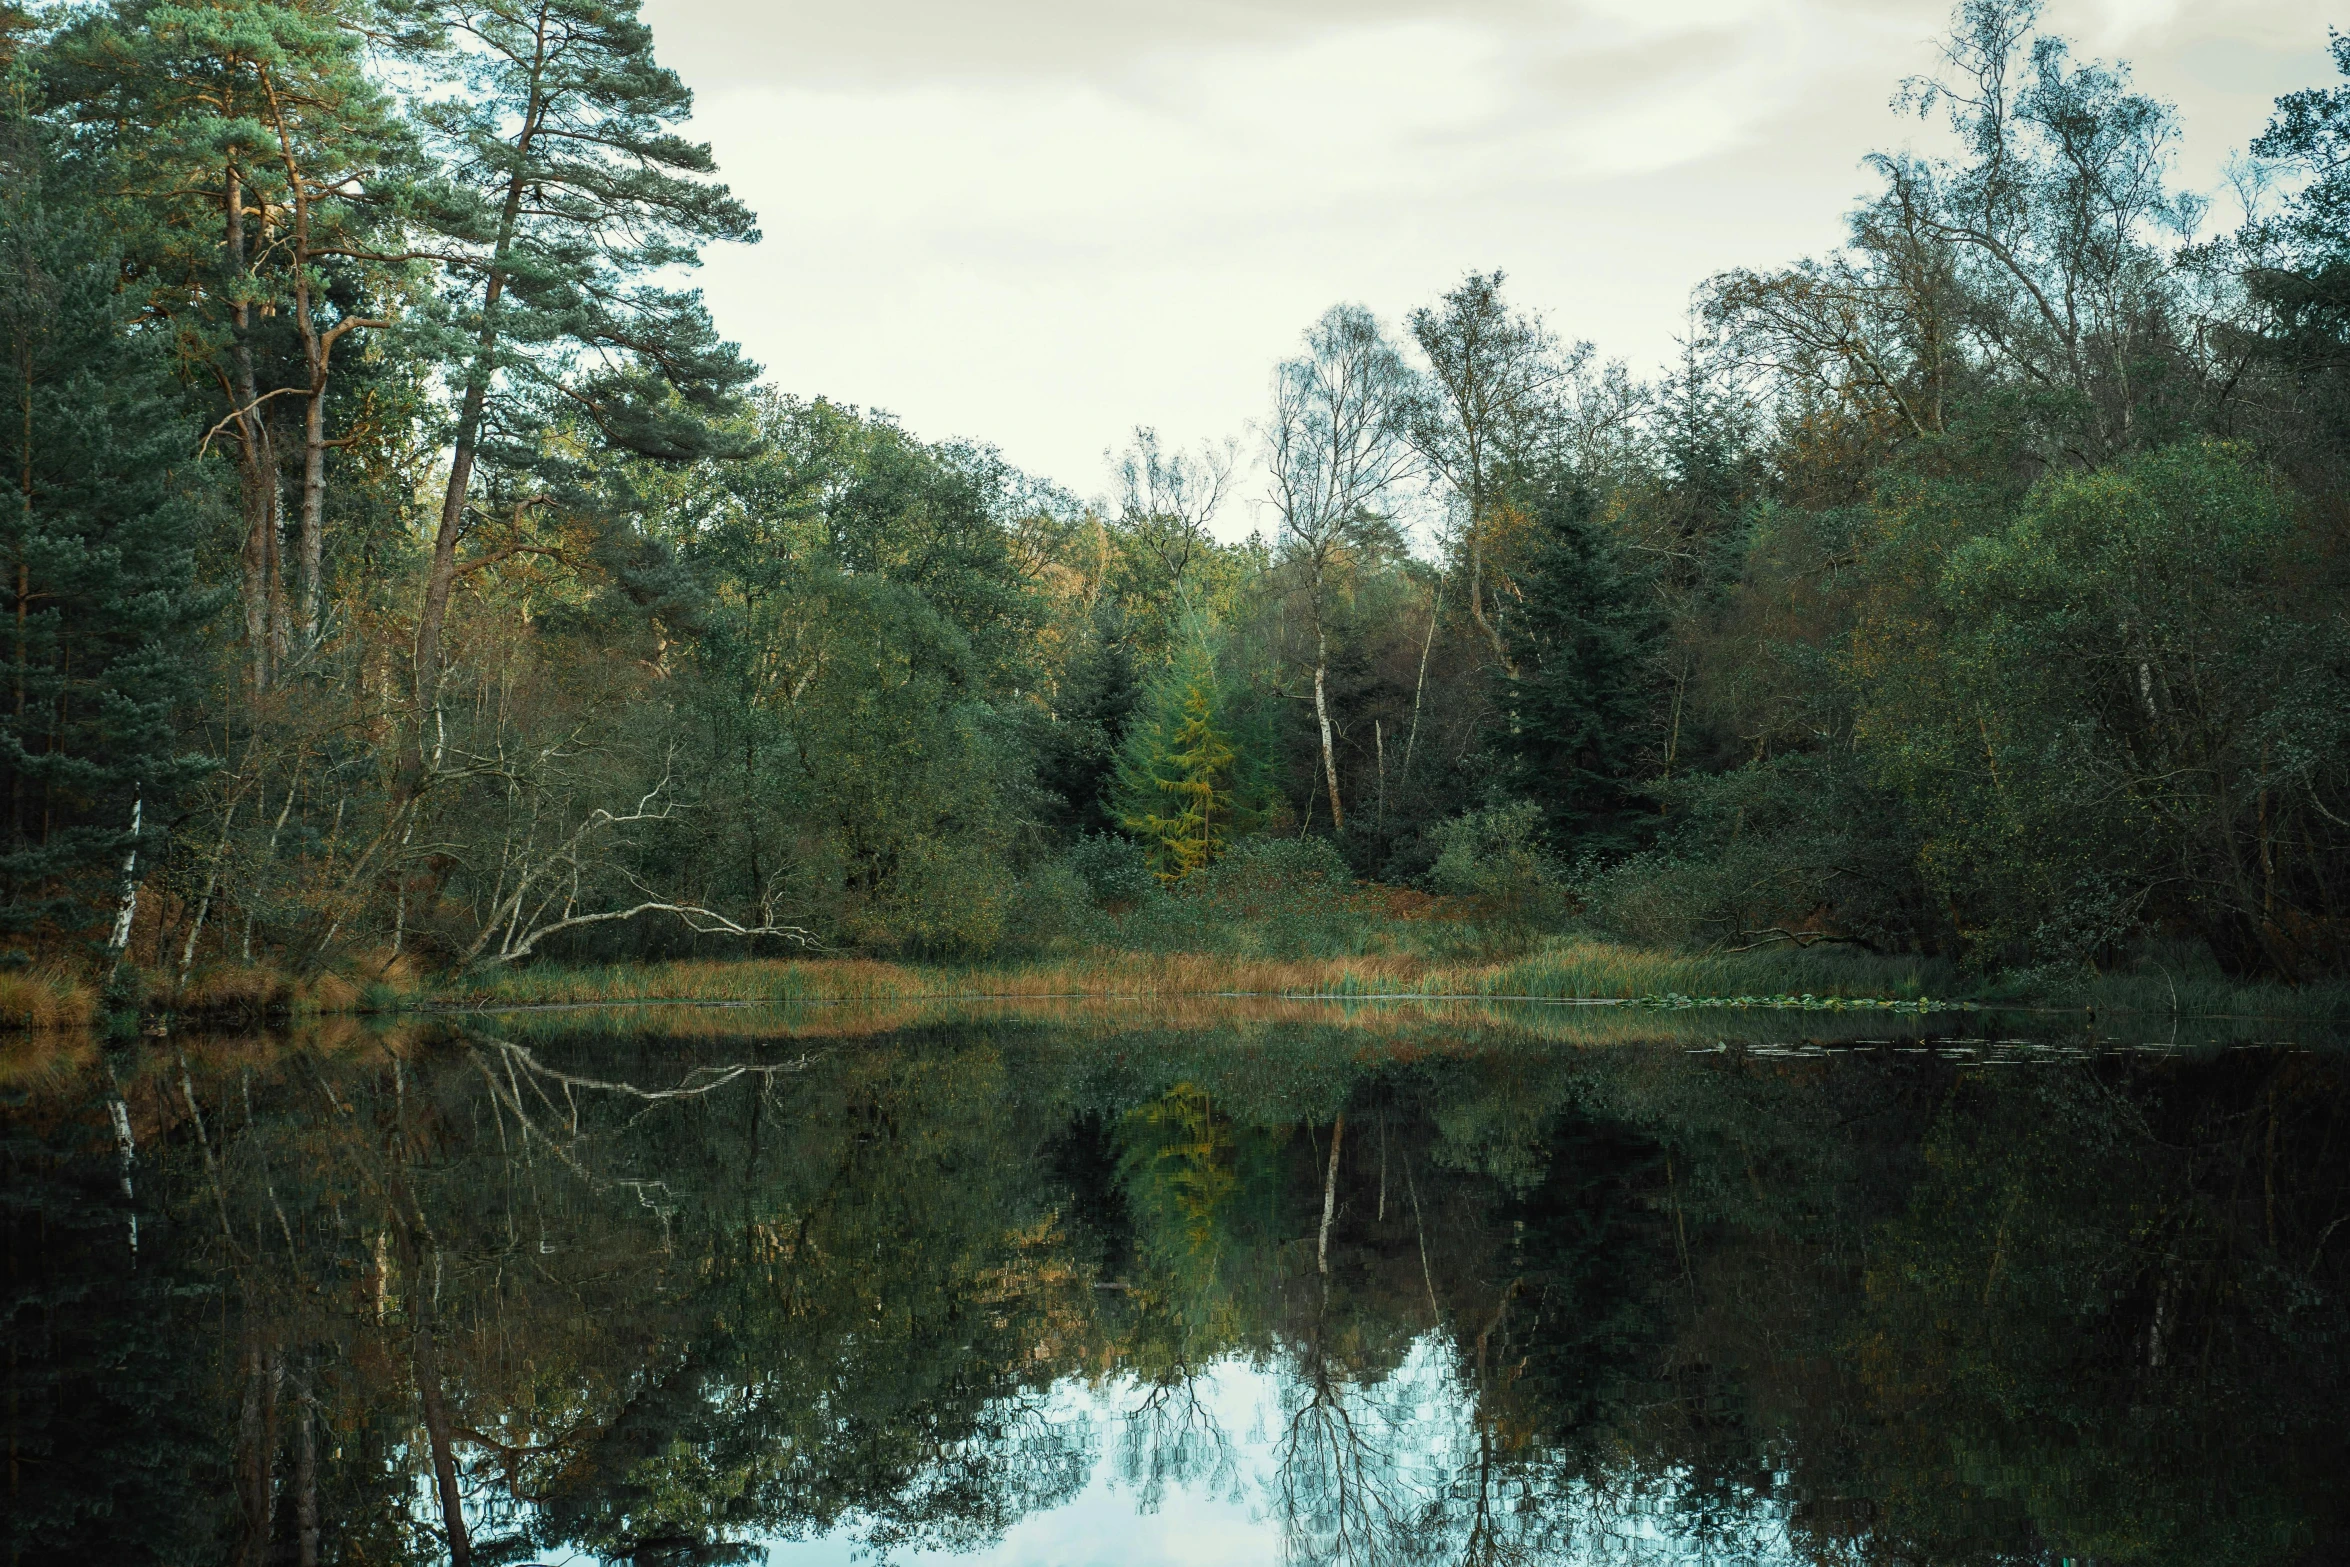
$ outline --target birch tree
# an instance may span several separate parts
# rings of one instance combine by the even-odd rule
[[[1409,369],[1370,311],[1359,305],[1333,306],[1305,334],[1305,353],[1282,363],[1274,374],[1274,409],[1265,430],[1265,457],[1284,550],[1294,574],[1313,649],[1313,696],[1323,777],[1334,828],[1343,833],[1345,817],[1335,757],[1328,691],[1331,598],[1351,556],[1391,523],[1382,507],[1416,464],[1406,433],[1413,404]]]
[[[1412,446],[1458,498],[1464,513],[1461,543],[1467,573],[1469,614],[1500,664],[1511,668],[1510,652],[1489,608],[1490,537],[1503,504],[1508,469],[1537,445],[1554,418],[1556,398],[1570,371],[1561,361],[1549,331],[1538,317],[1511,310],[1502,297],[1503,272],[1471,273],[1435,306],[1413,310],[1407,324],[1427,363],[1427,383],[1406,427]]]

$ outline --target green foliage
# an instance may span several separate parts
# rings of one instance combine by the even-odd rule
[[[2350,719],[2338,697],[2350,675],[2350,640],[2314,590],[2309,542],[2273,481],[2228,447],[2194,444],[2148,453],[2103,472],[2044,480],[2012,521],[1949,552],[1923,618],[1888,616],[1867,626],[1854,652],[1864,691],[1858,735],[1876,773],[1916,811],[1924,872],[1952,902],[1971,939],[1999,957],[2028,952],[2081,962],[2148,923],[2192,928],[2238,966],[2305,972],[2328,958],[2313,917],[2332,913],[2329,865],[2345,844],[2338,824],[2350,795]]]
[[[1042,723],[1032,730],[1038,786],[1052,796],[1050,807],[1056,823],[1086,842],[1106,834],[1116,825],[1109,801],[1115,790],[1121,740],[1141,694],[1133,651],[1104,623],[1106,616],[1090,617],[1075,633],[1076,646],[1061,661]]]
[[[675,461],[728,444],[706,419],[756,374],[718,334],[698,294],[646,282],[667,268],[696,265],[701,244],[758,237],[753,216],[718,183],[708,147],[683,138],[674,127],[691,113],[692,93],[653,57],[653,36],[633,0],[559,0],[535,6],[421,4],[405,44],[411,64],[458,90],[420,94],[410,104],[433,168],[413,189],[414,219],[454,254],[443,299],[446,359],[464,367],[451,386],[460,396],[461,445],[478,430],[487,460],[526,473],[537,463],[549,419],[577,418],[612,448]]]
[[[0,935],[53,941],[80,935],[115,911],[126,855],[156,853],[183,791],[204,773],[206,760],[186,747],[180,727],[197,692],[202,662],[189,651],[211,605],[194,578],[204,469],[192,452],[194,438],[152,337],[129,332],[136,306],[115,291],[121,259],[57,170],[36,127],[0,120],[0,346],[6,349],[13,413],[0,423],[0,464],[15,482],[0,511],[0,589],[9,604],[0,650],[0,780],[8,814],[0,847]]]
[[[1140,902],[1159,890],[1145,850],[1132,839],[1117,834],[1093,833],[1080,836],[1064,857],[1074,875],[1080,878],[1090,897],[1104,906]]]
[[[2340,84],[2286,96],[2255,151],[2306,177],[2235,237],[2178,247],[2200,209],[2168,183],[2176,117],[2117,66],[2077,56],[2026,0],[1968,0],[1911,107],[1947,122],[1947,155],[1888,154],[1835,252],[1709,283],[1679,364],[1653,384],[1593,357],[1477,271],[1392,332],[1360,305],[1327,312],[1274,380],[1275,537],[1226,542],[1238,446],[1181,448],[1139,428],[1099,512],[970,440],[921,440],[884,415],[764,388],[678,274],[755,225],[684,131],[693,103],[632,0],[511,5],[114,1],[0,18],[9,87],[7,321],[32,438],[29,512],[5,524],[21,629],[5,646],[6,930],[59,964],[105,911],[143,799],[134,962],[165,997],[221,964],[375,978],[403,965],[835,949],[952,956],[1101,944],[1252,955],[1508,947],[1563,919],[1682,949],[1860,945],[2085,985],[2174,940],[2208,946],[2231,971],[2304,981],[2350,964],[2350,746],[2339,701],[2350,419]],[[1463,897],[1472,916],[1401,930],[1331,857]],[[1445,524],[1422,554],[1390,512],[1412,466]],[[236,585],[239,615],[207,618],[193,583]],[[1105,833],[1137,843],[1153,885],[1136,887]]]
[[[1552,472],[1522,488],[1532,538],[1516,574],[1524,605],[1511,619],[1509,639],[1516,670],[1493,673],[1494,724],[1488,742],[1498,761],[1501,788],[1540,806],[1548,835],[1565,853],[1617,853],[1633,844],[1642,827],[1636,778],[1653,712],[1651,654],[1660,626],[1641,585],[1623,570],[1614,544],[1593,519],[1591,495],[1572,475]]]
[[[1293,889],[1303,895],[1318,896],[1344,891],[1354,880],[1348,862],[1328,838],[1316,836],[1267,836],[1250,837],[1235,845],[1229,856],[1220,862],[1208,885],[1238,889]]]
[[[1871,784],[1849,748],[1798,752],[1716,774],[1693,774],[1657,789],[1666,813],[1659,846],[1602,869],[1582,882],[1586,919],[1597,929],[1632,943],[1670,947],[1750,947],[1839,939],[1890,952],[1932,946],[1945,935],[1917,869],[1917,845],[1900,796]]]
[[[2312,178],[2294,194],[2280,224],[2302,270],[2319,273],[2350,260],[2350,84],[2294,91],[2277,98],[2273,120],[2249,146],[2253,155],[2294,165]],[[2350,78],[2350,35],[2329,28],[2329,52],[2339,74]]]
[[[982,673],[962,632],[918,592],[882,578],[846,575],[819,568],[748,605],[713,651],[732,655],[712,670],[702,814],[742,846],[741,883],[727,890],[874,947],[925,952],[985,951],[1002,928],[1012,845],[1009,806],[1020,785],[1021,767],[977,688]]]
[[[1482,913],[1511,929],[1555,923],[1566,912],[1566,876],[1545,842],[1543,810],[1532,801],[1518,801],[1463,814],[1435,829],[1438,854],[1426,880],[1439,893],[1472,900]]]
[[[1213,918],[1243,923],[1260,922],[1276,927],[1288,922],[1318,923],[1337,913],[1355,884],[1351,869],[1331,840],[1319,837],[1257,836],[1239,840],[1226,855],[1188,882],[1185,891],[1203,903]]]
[[[1241,757],[1223,723],[1224,695],[1204,622],[1189,629],[1169,665],[1149,684],[1121,747],[1117,798],[1120,824],[1144,845],[1153,873],[1170,886],[1205,868],[1223,853],[1235,831],[1244,830],[1250,816],[1241,793]]]

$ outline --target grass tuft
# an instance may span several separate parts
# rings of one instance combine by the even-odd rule
[[[99,993],[87,981],[60,970],[44,968],[0,970],[0,1027],[16,1029],[56,1030],[88,1028],[95,1020],[99,1009]]]

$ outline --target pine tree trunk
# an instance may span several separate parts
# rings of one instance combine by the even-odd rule
[[[323,507],[325,492],[325,449],[324,425],[326,365],[312,335],[312,388],[306,400],[304,427],[304,462],[297,562],[297,607],[301,645],[306,649],[316,646],[320,635],[323,550]]]
[[[267,584],[268,563],[266,501],[258,496],[250,457],[240,457],[240,480],[246,515],[246,536],[242,552],[242,594],[251,694],[257,698],[269,690],[271,671]]]
[[[296,325],[301,336],[308,379],[303,420],[303,466],[296,567],[296,601],[300,646],[306,651],[316,646],[320,635],[325,479],[325,408],[329,361],[335,338],[358,323],[350,319],[322,337],[316,324],[309,281],[312,263],[309,193],[292,150],[292,142],[281,120],[279,127],[281,156],[293,199],[294,216],[292,265]]]
[[[440,648],[448,603],[452,594],[467,491],[475,462],[486,393],[487,364],[494,347],[494,332],[484,327],[474,381],[468,387],[461,408],[449,477],[447,481],[415,644],[415,679],[418,698],[417,742],[420,749],[422,729],[438,699]],[[503,278],[492,278],[489,297],[493,304],[501,290]]]
[[[230,310],[233,335],[229,392],[238,445],[240,486],[247,529],[242,555],[242,593],[252,695],[257,698],[269,691],[273,677],[272,570],[274,565],[277,488],[265,422],[261,413],[251,345],[251,307],[241,291],[247,266],[243,181],[232,166],[225,178],[226,239],[231,286],[238,291]]]
[[[271,686],[275,687],[290,651],[289,620],[282,549],[283,484],[274,449],[274,440],[264,422],[261,428],[267,519],[264,535],[266,543],[266,587],[268,611]]]
[[[535,98],[527,107],[516,145],[516,167],[502,208],[485,289],[481,327],[460,410],[415,646],[415,677],[418,700],[416,775],[421,776],[421,731],[438,698],[440,649],[449,598],[452,594],[467,493],[478,450],[480,431],[500,338],[497,317],[507,280],[507,266],[527,185],[524,172],[545,106]],[[531,79],[535,93],[540,74],[534,69]]]

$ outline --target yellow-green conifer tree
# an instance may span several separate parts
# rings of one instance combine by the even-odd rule
[[[1183,640],[1172,663],[1150,687],[1142,713],[1129,728],[1119,769],[1118,816],[1125,829],[1142,841],[1155,873],[1170,886],[1211,863],[1226,847],[1236,811],[1236,746],[1220,722],[1221,701],[1213,655],[1203,632],[1196,629]]]

